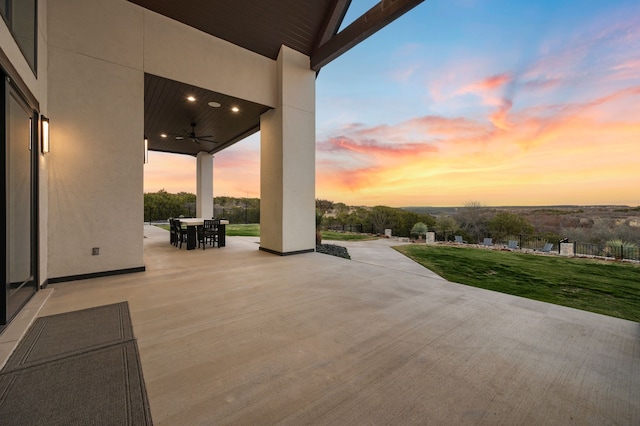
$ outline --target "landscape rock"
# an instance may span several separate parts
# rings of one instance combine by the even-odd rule
[[[316,246],[316,252],[317,252],[347,259],[350,259],[350,255],[348,254],[348,250],[344,247],[331,244],[320,244]]]

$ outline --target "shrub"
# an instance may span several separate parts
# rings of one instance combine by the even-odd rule
[[[637,249],[637,245],[620,239],[611,239],[606,242],[604,247],[603,252],[605,256],[614,257],[617,259],[623,258],[625,253]]]
[[[412,235],[417,235],[419,239],[421,235],[425,235],[425,237],[428,230],[427,225],[422,222],[418,222],[413,225],[411,232]]]

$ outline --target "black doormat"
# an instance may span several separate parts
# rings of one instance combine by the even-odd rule
[[[151,425],[152,421],[136,342],[133,336],[127,301],[73,312],[38,318],[30,328],[0,373],[0,417],[2,424],[57,425],[81,424],[102,425]]]

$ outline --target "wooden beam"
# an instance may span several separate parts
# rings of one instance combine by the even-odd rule
[[[338,32],[340,26],[344,18],[352,0],[333,0],[331,7],[324,20],[321,28],[314,44],[314,50],[325,43]]]
[[[316,48],[311,58],[311,68],[315,71],[319,71],[322,67],[338,57],[345,52],[384,27],[390,23],[424,1],[425,0],[382,0],[359,18],[340,32],[332,37],[327,41]]]

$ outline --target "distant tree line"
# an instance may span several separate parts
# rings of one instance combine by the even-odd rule
[[[535,232],[534,228],[526,218],[517,214],[504,211],[496,211],[483,207],[477,202],[468,203],[453,216],[439,216],[435,217],[429,214],[384,206],[366,207],[349,207],[342,203],[336,203],[326,200],[316,200],[316,208],[324,213],[326,217],[324,221],[326,227],[336,229],[351,225],[362,224],[364,232],[383,234],[385,229],[391,229],[394,236],[409,237],[425,236],[424,224],[428,230],[442,233],[449,232],[452,237],[454,232],[469,241],[481,241],[486,234],[491,234],[498,238],[508,235],[528,234]]]
[[[465,204],[455,215],[438,218],[437,223],[436,230],[441,231],[449,230],[462,236],[464,240],[472,242],[478,242],[483,240],[483,238],[490,235],[494,240],[504,240],[507,236],[528,235],[535,233],[537,231],[527,218],[519,214],[506,211],[493,209],[482,206],[480,202],[474,201]],[[558,239],[559,237],[551,232],[544,236],[548,239]]]
[[[190,193],[182,192],[175,194],[170,194],[163,189],[155,193],[144,193],[144,221],[148,222],[153,221],[159,221],[166,220],[171,217],[177,217],[181,216],[188,217],[194,217],[196,213],[196,195]]]
[[[360,229],[354,225],[362,226],[363,231],[382,234],[386,228],[390,228],[395,236],[417,237],[424,233],[421,225],[415,228],[415,224],[424,223],[429,230],[441,235],[445,234],[452,239],[454,235],[461,235],[466,242],[482,242],[484,237],[491,237],[497,240],[504,240],[510,237],[522,235],[535,235],[541,239],[554,242],[567,237],[572,241],[596,244],[603,244],[613,239],[640,245],[640,228],[637,224],[640,219],[633,221],[612,217],[589,217],[589,211],[544,209],[525,212],[515,212],[507,208],[493,208],[484,206],[478,201],[467,202],[461,208],[449,209],[447,213],[434,215],[420,212],[419,208],[402,209],[383,206],[370,207],[350,207],[342,203],[337,203],[327,200],[316,200],[316,209],[325,215],[323,223],[326,228]],[[624,210],[618,209],[613,212],[635,215],[640,208],[630,208]]]
[[[402,209],[385,206],[363,207],[350,207],[342,203],[336,203],[326,200],[318,199],[316,202],[316,208],[324,217],[323,223],[325,228],[330,229],[361,229],[364,233],[384,234],[385,229],[392,229],[393,235],[409,237],[412,229],[416,223],[421,222],[425,224],[429,227],[434,226],[436,220],[433,216],[426,214],[420,214]]]
[[[196,217],[196,195],[191,193],[182,192],[175,194],[168,193],[163,189],[157,192],[144,194],[144,221],[148,222],[155,221],[164,221],[171,217]],[[259,223],[260,217],[260,200],[257,198],[238,198],[223,196],[219,197],[214,197],[214,217],[227,219],[232,223]]]
[[[475,242],[482,241],[483,237],[488,236],[498,240],[504,240],[507,236],[528,235],[535,234],[542,238],[554,243],[563,238],[583,243],[603,244],[613,239],[640,245],[640,227],[632,225],[632,221],[611,217],[590,217],[583,211],[536,210],[526,213],[514,213],[507,209],[486,207],[477,202],[468,202],[453,215],[437,217],[435,231],[444,231],[449,230],[463,236],[465,240]],[[637,209],[627,209],[632,214],[639,210]]]
[[[599,244],[615,239],[640,245],[640,227],[635,223],[611,217],[589,217],[582,211],[536,210],[525,213],[517,213],[505,208],[489,208],[474,200],[446,214],[433,215],[412,210],[385,206],[348,206],[344,203],[316,199],[317,224],[320,216],[323,229],[349,229],[367,233],[384,234],[385,229],[391,229],[394,236],[413,237],[424,234],[423,226],[413,227],[419,223],[426,225],[428,231],[460,235],[468,242],[478,242],[488,235],[499,241],[509,236],[536,234],[550,241],[557,241],[562,238],[588,243]],[[196,194],[183,192],[172,194],[162,190],[155,193],[144,193],[144,221],[162,221],[172,217],[192,217],[196,215]],[[232,223],[260,223],[260,198],[214,197],[214,217],[227,219]],[[634,215],[640,208],[634,208],[620,212]]]

